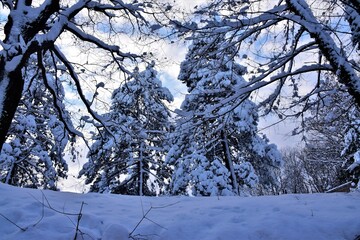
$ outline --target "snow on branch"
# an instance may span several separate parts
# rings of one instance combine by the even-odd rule
[[[147,24],[147,21],[143,16],[141,13],[145,11],[141,7],[143,4],[137,2],[137,3],[126,4],[121,1],[110,1],[114,4],[103,4],[96,1],[89,1],[86,5],[86,6],[89,10],[93,10],[97,12],[100,12],[104,14],[110,18],[114,15],[109,12],[110,11],[123,11],[127,15],[130,20],[131,16],[135,18],[138,23],[142,21]]]
[[[321,65],[317,64],[314,64],[310,65],[305,65],[294,71],[288,72],[282,72],[274,76],[270,77],[271,82],[272,81],[287,77],[297,75],[304,73],[316,71],[321,71],[326,70],[324,71],[329,71],[333,69],[330,64],[323,64]]]
[[[243,28],[265,23],[269,21],[275,21],[273,20],[279,21],[285,18],[282,17],[283,13],[287,10],[287,6],[283,5],[281,5],[276,7],[257,16],[251,18],[235,19],[224,19],[220,22],[216,21],[210,21],[207,26],[203,27],[205,28],[224,27],[229,27],[235,29]]]
[[[84,32],[80,29],[76,27],[76,25],[70,22],[66,25],[65,29],[69,31],[79,38],[80,39],[94,44],[98,47],[105,50],[112,52],[114,52],[119,56],[123,58],[135,59],[139,56],[134,54],[129,53],[125,53],[121,52],[119,46],[114,45],[110,45],[106,43],[92,35],[88,34]]]
[[[294,16],[290,19],[293,21],[304,27],[316,41],[321,52],[325,56],[332,66],[338,77],[340,82],[344,83],[348,88],[349,92],[353,95],[356,100],[357,104],[360,105],[360,79],[349,62],[343,51],[336,44],[330,34],[327,30],[315,17],[311,12],[309,7],[305,1],[301,0],[286,0],[286,2],[290,8],[297,16]]]

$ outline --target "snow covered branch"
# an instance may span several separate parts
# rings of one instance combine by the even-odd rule
[[[80,79],[75,72],[74,67],[75,63],[68,61],[66,56],[59,51],[59,49],[53,47],[56,41],[62,36],[64,32],[69,32],[78,38],[80,42],[93,44],[93,48],[105,53],[113,59],[98,65],[105,68],[110,65],[117,66],[117,71],[122,72],[126,75],[130,73],[124,62],[132,62],[142,57],[135,54],[120,51],[120,42],[117,42],[113,39],[100,39],[98,36],[103,33],[95,34],[99,31],[95,27],[96,23],[89,19],[85,20],[87,28],[79,28],[76,23],[82,16],[83,9],[96,16],[104,15],[109,21],[107,24],[109,33],[115,33],[112,25],[119,24],[127,24],[122,22],[110,21],[112,18],[120,19],[132,24],[134,31],[140,31],[141,27],[145,27],[149,24],[143,8],[150,8],[141,2],[135,3],[125,3],[121,1],[110,1],[107,3],[102,3],[98,1],[84,0],[73,1],[70,5],[66,4],[62,1],[50,0],[35,3],[32,1],[1,1],[2,5],[7,7],[10,11],[7,22],[4,27],[5,39],[1,42],[3,49],[1,53],[0,72],[0,150],[5,140],[5,139],[17,106],[20,100],[24,84],[22,71],[28,64],[28,60],[35,52],[51,50],[56,53],[58,58],[61,59],[66,67],[70,77],[74,80],[77,91],[81,99],[84,103],[91,116],[98,122],[103,122],[97,114],[92,110],[90,104],[83,93],[84,89]],[[59,111],[61,107],[58,101],[54,98],[54,102]],[[48,84],[50,92],[52,89],[50,85]],[[89,30],[94,32],[85,32]]]
[[[84,32],[80,29],[76,27],[76,25],[70,22],[69,22],[65,28],[65,29],[69,31],[82,40],[88,42],[95,44],[98,48],[108,51],[112,53],[116,53],[117,55],[123,59],[127,58],[128,59],[132,59],[134,60],[139,57],[138,55],[129,53],[124,53],[120,51],[120,47],[116,45],[110,45],[106,43],[100,39],[93,36]]]
[[[318,22],[318,21],[311,12],[309,7],[305,1],[301,0],[288,0],[286,1],[290,8],[294,13],[298,15],[293,17],[292,20],[296,22],[305,28],[316,41],[322,53],[327,59],[332,67],[338,78],[340,82],[345,84],[348,88],[349,93],[353,96],[359,107],[360,105],[360,79],[354,69],[349,62],[343,51],[337,45],[331,36],[321,23]]]

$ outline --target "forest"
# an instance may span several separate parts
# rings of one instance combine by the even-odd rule
[[[145,196],[177,195],[194,196],[251,196],[299,193],[323,193],[347,183],[351,192],[359,189],[360,167],[360,2],[356,0],[230,0],[200,1],[86,0],[0,0],[1,53],[0,57],[0,182],[18,187],[55,190],[59,190],[59,181],[68,177],[70,161],[84,163],[77,177],[83,179],[90,192]],[[270,117],[278,122],[296,123],[288,132],[302,139],[296,148],[282,148],[272,143],[259,127],[259,120]],[[180,48],[186,51],[182,59],[173,60]],[[185,86],[180,98],[173,86]],[[181,103],[173,109],[175,94]],[[171,56],[164,56],[165,48],[172,49]],[[168,68],[174,61],[178,72]]]

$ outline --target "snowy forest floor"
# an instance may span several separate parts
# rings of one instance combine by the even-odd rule
[[[28,240],[37,239],[74,239],[76,234],[77,239],[128,239],[130,232],[133,239],[202,239],[206,240],[215,239],[308,239],[332,239],[336,240],[345,239],[354,240],[360,233],[360,192],[347,193],[292,195],[249,197],[244,198],[238,197],[141,197],[91,193],[83,194],[25,189],[0,184],[0,239],[24,239]]]

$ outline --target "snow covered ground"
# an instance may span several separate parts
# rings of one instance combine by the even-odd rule
[[[334,239],[338,240],[345,239],[353,240],[360,232],[360,193],[346,193],[249,197],[245,198],[235,197],[141,197],[100,194],[82,194],[62,192],[43,191],[17,188],[0,183],[0,239],[24,239],[28,240],[37,239],[74,239],[78,223],[78,232],[77,239],[128,239],[129,233],[136,229],[132,234],[133,239],[199,239],[203,240],[218,239],[294,239],[309,240]],[[82,215],[78,222],[78,216],[83,202]],[[145,219],[141,217],[152,207]],[[136,227],[141,220],[140,226]]]

